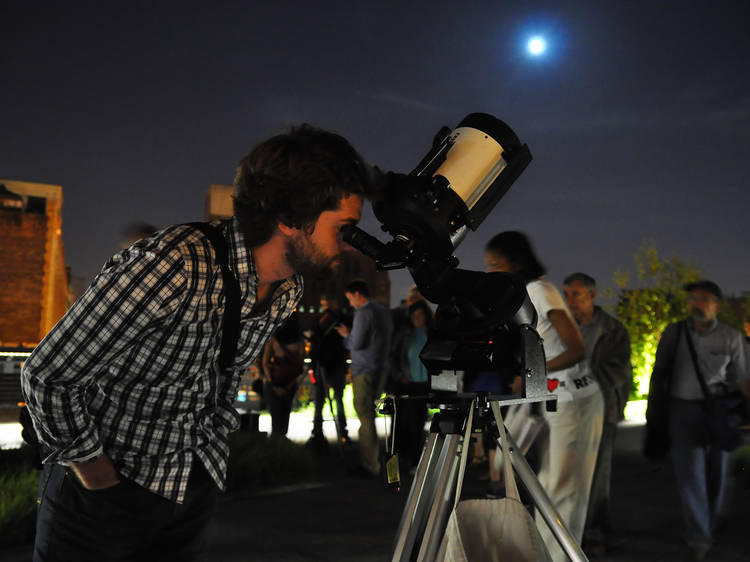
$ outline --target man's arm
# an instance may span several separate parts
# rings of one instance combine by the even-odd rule
[[[21,376],[22,388],[40,442],[52,452],[43,461],[69,463],[76,471],[102,468],[105,480],[111,476],[106,458],[99,457],[103,451],[96,426],[87,409],[86,393],[94,384],[107,388],[107,365],[145,334],[154,331],[176,308],[185,283],[184,262],[178,250],[159,254],[134,249],[115,256],[95,279],[87,290],[37,347],[24,365]],[[84,468],[80,468],[87,460],[98,458]]]
[[[667,326],[661,335],[658,343],[654,361],[653,372],[666,367],[670,367],[675,353],[675,347],[677,344],[677,336],[679,332],[679,323],[674,323]]]

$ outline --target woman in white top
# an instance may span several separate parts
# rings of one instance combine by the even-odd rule
[[[537,258],[527,237],[521,232],[507,231],[494,236],[486,246],[485,258],[488,272],[512,272],[524,280],[531,301],[538,313],[537,330],[543,340],[548,376],[547,384],[550,392],[557,396],[557,412],[544,412],[550,431],[541,435],[538,444],[541,460],[539,479],[569,530],[579,543],[582,539],[590,489],[602,427],[603,415],[603,398],[597,382],[590,373],[585,358],[584,344],[579,330],[558,290],[544,276],[546,270]],[[537,517],[539,529],[554,560],[568,560],[542,521]],[[513,391],[520,392],[520,377],[516,378]]]

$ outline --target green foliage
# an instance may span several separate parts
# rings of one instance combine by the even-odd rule
[[[722,322],[733,327],[744,334],[743,322],[750,321],[750,296],[744,297],[734,297],[726,298],[718,312],[718,319]]]
[[[19,449],[5,450],[0,450],[0,546],[6,546],[27,543],[33,540],[36,515],[36,498],[40,472],[33,468],[33,454],[29,446],[24,446]]]
[[[260,434],[239,431],[229,435],[230,453],[228,472],[228,489],[234,490],[308,479],[315,473],[317,463],[314,452],[302,445],[294,443],[285,438],[270,438]]]
[[[6,474],[0,474],[0,545],[6,546],[16,544],[21,544],[31,541],[34,535],[34,531],[36,512],[36,497],[39,480],[39,472],[33,469],[28,469],[21,471],[13,472]]]
[[[628,330],[631,340],[631,360],[633,367],[634,385],[633,398],[641,398],[647,395],[649,382],[659,338],[667,325],[686,316],[688,309],[687,295],[683,288],[685,284],[700,279],[700,271],[695,267],[674,257],[667,259],[661,257],[653,242],[648,241],[644,243],[634,256],[637,287],[630,287],[632,275],[629,271],[617,270],[614,279],[620,290],[616,307],[616,315]]]

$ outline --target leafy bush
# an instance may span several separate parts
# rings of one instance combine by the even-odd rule
[[[40,472],[33,468],[34,464],[33,454],[29,446],[24,446],[19,449],[5,450],[0,450],[0,545],[5,546],[27,543],[33,540],[36,514],[36,498]]]
[[[645,242],[634,256],[638,287],[633,289],[629,286],[632,275],[629,271],[618,270],[615,275],[615,281],[620,290],[616,311],[617,318],[624,324],[630,336],[631,342],[631,359],[634,381],[633,399],[644,398],[647,394],[657,346],[662,333],[668,324],[686,317],[688,309],[687,295],[683,288],[685,284],[697,280],[700,276],[700,272],[697,268],[674,257],[670,259],[663,259],[652,242]]]

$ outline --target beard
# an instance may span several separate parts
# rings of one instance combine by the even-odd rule
[[[307,236],[302,235],[288,241],[285,256],[288,265],[296,272],[302,274],[311,276],[317,279],[323,279],[330,278],[338,268],[340,263],[338,255],[334,256],[325,255],[319,248],[315,247]]]
[[[690,311],[690,315],[693,320],[699,322],[704,322],[708,319],[705,313],[702,309],[696,307],[692,307]]]

